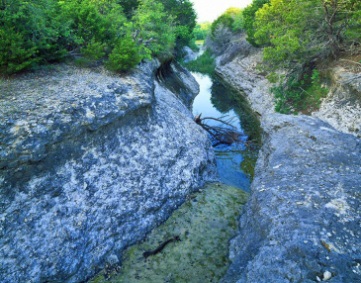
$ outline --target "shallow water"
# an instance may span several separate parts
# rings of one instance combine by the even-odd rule
[[[250,188],[251,179],[253,174],[253,168],[245,168],[245,164],[252,167],[257,157],[257,152],[260,140],[260,130],[258,120],[248,106],[244,98],[232,89],[224,82],[215,76],[212,77],[198,73],[192,73],[200,86],[200,92],[193,102],[193,113],[196,117],[199,113],[203,117],[221,118],[221,119],[229,122],[236,128],[239,133],[239,140],[231,145],[219,145],[214,148],[216,153],[216,159],[220,181],[223,183],[240,188],[248,192]],[[219,122],[211,120],[206,120],[206,123],[212,126],[217,126]],[[250,158],[254,160],[253,164],[247,159]]]
[[[221,184],[215,183],[208,185],[199,192],[190,196],[188,201],[181,206],[166,222],[152,231],[143,242],[128,248],[123,254],[122,266],[107,268],[89,282],[94,283],[103,283],[107,282],[118,283],[191,283],[218,282],[224,275],[229,265],[228,252],[228,245],[229,239],[235,236],[239,214],[248,196],[241,190]],[[163,243],[176,236],[180,237],[178,241],[173,241],[168,244],[159,252],[146,258],[142,254],[147,251],[153,251]]]
[[[198,192],[190,195],[188,199],[181,207],[177,209],[167,221],[152,231],[145,240],[125,250],[122,255],[121,265],[109,266],[92,279],[91,283],[113,282],[136,283],[165,283],[193,283],[218,282],[224,275],[230,263],[228,258],[229,240],[235,236],[242,207],[246,202],[251,180],[260,142],[260,129],[258,120],[249,108],[247,103],[238,92],[234,91],[218,78],[194,73],[194,75],[200,86],[200,93],[193,102],[193,112],[196,116],[202,112],[202,117],[209,117],[226,119],[235,127],[240,134],[237,142],[229,146],[221,145],[215,147],[217,164],[221,183],[208,184]],[[158,252],[148,257],[144,258],[144,252],[155,251],[165,242],[179,236],[179,241],[172,241]],[[168,86],[176,83],[173,78],[168,78],[166,82]]]

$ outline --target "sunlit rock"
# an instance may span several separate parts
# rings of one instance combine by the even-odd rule
[[[361,236],[360,224],[361,218],[361,141],[354,136],[339,132],[326,123],[313,117],[272,114],[263,118],[264,139],[256,169],[254,181],[252,185],[250,199],[240,220],[240,231],[238,236],[233,239],[230,254],[232,263],[227,275],[222,282],[226,283],[237,282],[315,282],[316,278],[330,282],[359,282],[361,278],[360,268]]]
[[[73,66],[62,65],[22,75],[0,85],[0,157],[0,282],[6,283],[27,282],[81,282],[108,264],[117,263],[123,250],[128,246],[143,238],[152,229],[164,221],[189,195],[215,176],[213,151],[206,134],[193,120],[192,114],[175,95],[155,80],[155,74],[159,65],[155,62],[144,64],[128,76],[119,76],[100,69],[80,69]],[[198,87],[187,88],[187,96],[195,96]],[[190,80],[187,85],[196,85],[192,77],[185,77],[186,71],[182,78]]]

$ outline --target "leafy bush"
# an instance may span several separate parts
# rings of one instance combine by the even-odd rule
[[[83,55],[92,59],[99,59],[110,53],[115,44],[117,39],[125,34],[124,25],[126,19],[122,11],[122,7],[117,4],[115,0],[96,1],[90,0],[69,0],[60,2],[62,15],[64,19],[69,25],[68,48],[71,50],[79,50]]]
[[[142,58],[151,58],[151,56],[156,56],[162,59],[167,59],[172,56],[171,52],[175,43],[175,35],[174,28],[171,21],[171,17],[165,13],[163,5],[155,0],[141,0],[138,9],[132,20],[134,24],[132,27],[133,33],[136,34],[136,42],[141,46],[140,50]]]
[[[9,74],[20,71],[39,62],[46,61],[53,61],[63,57],[65,53],[62,37],[64,36],[64,31],[57,11],[58,7],[57,2],[52,0],[41,0],[29,2],[18,0],[2,1],[0,9],[0,73]]]
[[[304,75],[303,79],[299,80],[294,76],[287,80],[286,83],[279,83],[270,90],[274,94],[276,101],[275,110],[278,112],[287,114],[290,113],[297,114],[298,112],[309,113],[318,109],[321,103],[321,99],[327,95],[328,89],[322,85],[322,82],[320,74],[318,70],[314,69],[311,76]]]
[[[360,35],[361,22],[359,18],[361,7],[361,2],[352,0],[341,1],[311,0],[270,0],[269,4],[264,4],[255,14],[255,20],[252,26],[255,31],[254,35],[254,39],[257,44],[264,46],[264,60],[276,67],[288,67],[297,63],[303,65],[315,60],[323,60],[331,57],[336,58],[342,52],[346,52],[353,43],[361,41],[361,33]]]
[[[176,45],[185,46],[193,37],[192,31],[195,25],[196,16],[192,3],[188,0],[45,0],[29,1],[15,0],[1,0],[0,5],[0,74],[11,74],[36,65],[59,60],[70,54],[75,55],[78,61],[87,62],[91,60],[107,61],[111,69],[122,70],[133,67],[140,60],[156,56],[162,60],[166,60],[173,56]],[[131,62],[126,63],[127,57]],[[80,60],[79,55],[84,56]]]
[[[175,27],[175,50],[176,56],[181,55],[183,47],[188,45],[193,38],[193,30],[196,25],[196,13],[190,0],[159,0],[157,1],[163,4],[165,13],[172,16],[172,22]]]
[[[226,28],[230,30],[230,31],[234,33],[239,32],[243,29],[243,19],[242,10],[237,8],[229,8],[229,9],[214,21],[211,26],[211,35],[215,37],[216,31],[217,29],[222,28]]]
[[[211,23],[207,22],[203,23],[197,24],[193,31],[193,36],[195,39],[196,40],[205,40],[208,35],[210,31],[211,25]]]
[[[242,14],[243,18],[243,26],[247,33],[247,41],[249,41],[252,45],[257,46],[257,44],[255,41],[254,35],[256,31],[255,26],[254,28],[255,18],[256,12],[266,4],[270,2],[270,0],[253,0],[253,2],[243,10]]]
[[[134,67],[140,62],[141,58],[139,54],[139,50],[132,38],[128,36],[120,39],[119,40],[109,56],[109,59],[106,65],[110,70],[117,71],[125,71]]]

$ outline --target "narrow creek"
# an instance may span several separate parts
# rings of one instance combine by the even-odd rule
[[[245,99],[237,92],[231,88],[217,76],[210,77],[209,75],[192,72],[192,74],[195,78],[200,86],[200,92],[195,99],[193,103],[193,114],[196,116],[216,118],[231,124],[236,130],[239,135],[236,141],[230,145],[226,144],[221,144],[214,147],[217,165],[220,181],[225,184],[239,188],[249,193],[251,180],[254,173],[254,165],[257,158],[258,149],[260,144],[260,128],[258,120],[254,113],[250,109]],[[208,118],[206,123],[211,126],[222,127],[222,123]]]
[[[130,247],[124,251],[120,266],[109,266],[88,282],[97,283],[107,282],[120,283],[191,283],[218,282],[225,274],[230,263],[228,257],[229,241],[236,233],[241,210],[247,199],[248,194],[260,143],[260,129],[257,117],[253,114],[244,98],[216,76],[210,76],[197,73],[193,74],[200,86],[200,92],[193,102],[193,114],[208,117],[224,119],[235,128],[239,134],[237,141],[229,145],[220,144],[214,147],[220,182],[208,184],[197,192],[189,196],[188,200],[179,208],[175,211],[167,221],[152,231],[144,241]],[[169,78],[167,86],[176,88],[175,78]],[[163,246],[162,250],[148,257],[143,255],[158,249]],[[209,119],[210,125],[217,126],[217,121]]]

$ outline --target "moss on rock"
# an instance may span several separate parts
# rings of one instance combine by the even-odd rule
[[[148,283],[167,282],[218,282],[225,273],[229,263],[228,257],[229,241],[235,234],[237,227],[237,222],[241,209],[247,198],[247,194],[239,189],[217,183],[207,185],[201,192],[191,195],[188,201],[184,204],[163,224],[151,232],[145,241],[129,248],[123,253],[122,266],[111,270],[105,270],[90,281],[91,283],[112,282]],[[145,259],[142,254],[146,251],[154,250],[166,241],[175,236],[179,236],[181,241],[174,241],[165,246],[163,250],[156,254]]]

